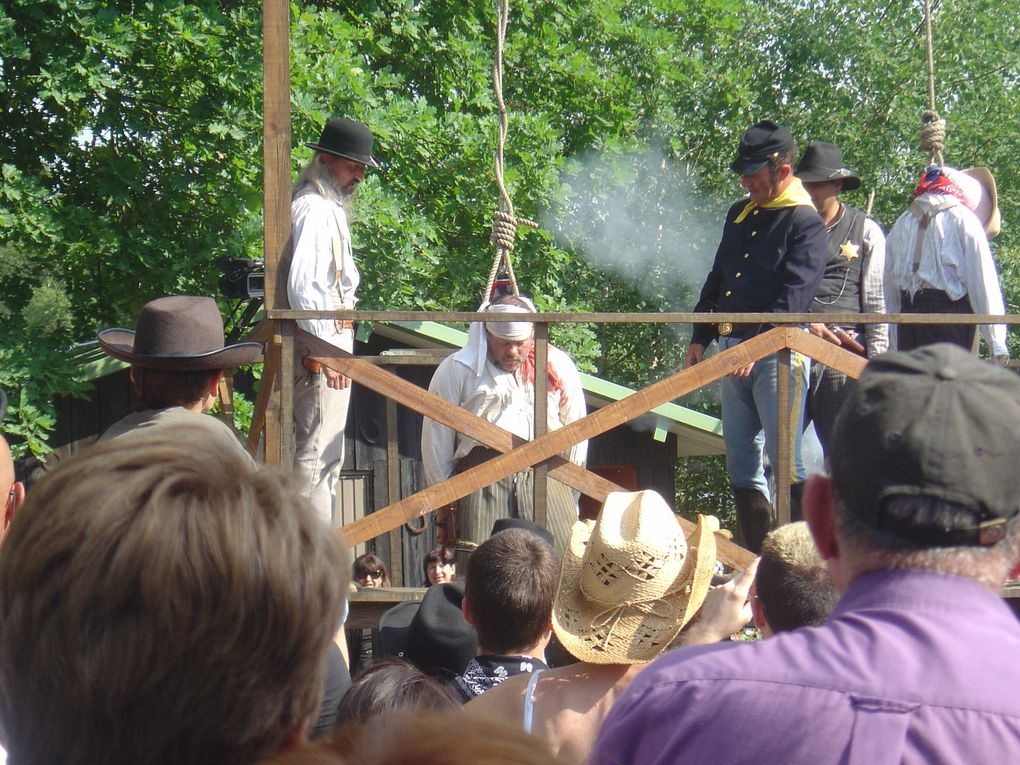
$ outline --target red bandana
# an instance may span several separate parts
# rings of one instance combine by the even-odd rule
[[[933,193],[953,196],[966,206],[967,201],[961,188],[944,174],[940,167],[931,167],[926,171],[914,193],[914,197],[927,193]]]
[[[558,392],[564,397],[564,404],[566,392],[561,378],[555,371],[551,363],[547,363],[548,395],[552,395]],[[533,386],[535,379],[535,350],[533,346],[526,361],[522,364],[522,377],[525,383],[531,383]]]

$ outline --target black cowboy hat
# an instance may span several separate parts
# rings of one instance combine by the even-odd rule
[[[814,141],[807,146],[795,170],[795,174],[802,182],[843,181],[843,189],[848,191],[856,189],[860,186],[860,179],[844,166],[841,150],[835,144],[819,141]]]
[[[261,344],[248,342],[225,346],[223,323],[216,301],[209,297],[173,296],[152,300],[141,309],[134,331],[115,327],[101,331],[98,337],[99,344],[108,355],[136,366],[147,368],[183,371],[217,370],[255,362],[261,351]]]
[[[477,649],[477,636],[474,628],[465,621],[461,608],[463,591],[458,583],[444,583],[430,586],[409,624],[405,638],[404,658],[410,661],[423,671],[435,677],[450,678],[463,673]]]
[[[303,145],[316,151],[346,158],[377,169],[382,167],[372,153],[374,136],[366,127],[357,121],[341,118],[336,118],[326,123],[317,144],[309,142]]]

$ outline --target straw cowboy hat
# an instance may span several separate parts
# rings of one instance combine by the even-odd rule
[[[983,226],[989,240],[995,238],[1001,231],[1001,219],[997,201],[997,190],[994,178],[988,167],[975,167],[958,171],[947,166],[944,170],[945,175],[960,187],[966,198],[966,206],[973,211]]]
[[[709,588],[716,557],[714,531],[719,526],[715,519],[700,516],[697,528],[686,540],[678,520],[661,496],[652,491],[610,493],[596,521],[576,522],[564,555],[560,581],[553,609],[553,628],[562,645],[581,661],[598,664],[631,664],[649,662],[664,651],[700,607]]]
[[[346,158],[376,169],[381,167],[376,158],[372,156],[374,136],[366,127],[357,121],[341,118],[337,118],[327,122],[317,143],[307,142],[305,146],[315,151]]]
[[[141,309],[134,331],[120,328],[105,329],[99,333],[98,342],[108,355],[138,367],[182,371],[211,371],[254,362],[262,351],[260,343],[248,342],[225,346],[223,323],[216,301],[209,297],[173,296],[152,300]]]

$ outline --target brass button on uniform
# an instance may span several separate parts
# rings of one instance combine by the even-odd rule
[[[750,258],[750,254],[748,253],[744,253],[743,257],[744,259],[748,259]]]
[[[754,237],[757,235],[757,231],[755,230],[754,229],[751,233],[751,236]]]
[[[728,290],[724,293],[724,297],[730,297],[732,294],[732,292]]]
[[[735,277],[739,279],[741,276],[741,272],[736,272]]]

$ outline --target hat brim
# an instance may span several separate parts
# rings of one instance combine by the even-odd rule
[[[847,191],[851,191],[860,187],[861,183],[860,179],[856,176],[852,174],[840,174],[840,171],[835,171],[823,169],[816,169],[812,170],[796,171],[794,175],[803,182],[814,182],[843,181],[843,190]]]
[[[381,165],[377,159],[371,155],[359,154],[351,152],[340,152],[313,142],[305,142],[304,146],[315,151],[349,159],[360,163],[374,169],[381,169]]]
[[[767,165],[769,159],[759,160],[744,160],[737,158],[732,161],[730,165],[730,170],[742,176],[748,176],[753,175],[758,172]]]
[[[965,169],[963,173],[972,177],[980,183],[989,199],[991,208],[987,220],[983,222],[986,234],[989,240],[993,239],[1001,232],[1001,215],[997,203],[997,186],[993,175],[987,167],[974,167]]]
[[[134,353],[134,331],[120,328],[112,328],[99,332],[98,343],[106,353],[112,357],[138,367],[167,370],[186,371],[208,371],[231,368],[240,365],[254,363],[260,356],[263,347],[259,343],[247,342],[226,346],[222,349],[199,354],[164,356],[156,356]]]
[[[713,524],[700,515],[697,526],[687,538],[688,551],[680,572],[666,590],[670,594],[651,604],[623,606],[613,615],[612,626],[607,636],[604,622],[607,610],[604,604],[593,603],[583,596],[580,585],[584,550],[596,525],[593,521],[575,523],[563,559],[560,581],[553,607],[552,622],[555,633],[565,648],[580,661],[596,664],[632,664],[649,662],[664,651],[699,609],[709,589],[717,555]],[[656,640],[636,639],[638,635],[654,635]]]

